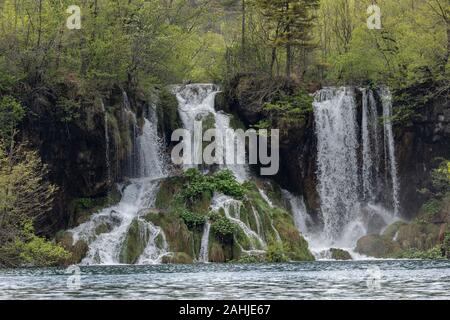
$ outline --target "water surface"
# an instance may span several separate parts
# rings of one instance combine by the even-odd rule
[[[0,270],[0,299],[450,299],[450,261],[376,260],[378,261],[356,261],[350,262],[326,261],[280,264],[207,264],[185,265],[113,266],[89,266],[81,267],[80,288],[68,286],[74,278],[69,278],[64,269],[54,268],[36,269],[38,268]]]

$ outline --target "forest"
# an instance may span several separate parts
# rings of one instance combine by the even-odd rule
[[[82,160],[74,154],[62,155],[68,146],[90,134],[96,135],[94,127],[102,122],[100,101],[105,101],[110,114],[123,92],[128,92],[133,109],[155,91],[166,105],[163,131],[174,125],[173,99],[165,88],[172,84],[215,83],[231,94],[249,87],[257,93],[249,100],[266,100],[264,117],[243,122],[257,128],[281,127],[283,136],[291,135],[312,110],[312,100],[308,94],[327,86],[388,86],[394,95],[395,106],[391,116],[398,131],[407,126],[434,101],[447,101],[450,96],[450,4],[448,0],[134,0],[0,0],[0,266],[39,265],[54,265],[67,260],[71,254],[61,243],[54,240],[57,232],[72,225],[65,216],[69,202],[80,207],[101,208],[109,203],[98,200],[105,190],[125,176],[120,170],[98,190],[81,192],[78,182],[94,185],[98,175],[107,175],[97,167],[92,170],[89,177],[77,178],[74,167]],[[434,167],[433,176],[440,186],[424,192],[423,202],[443,197],[449,189],[450,163],[444,157]],[[99,145],[87,143],[83,148],[95,150]],[[449,154],[444,141],[440,155]],[[124,134],[120,129],[118,140],[125,141]],[[87,162],[97,163],[92,154]],[[187,213],[187,220],[196,220]]]

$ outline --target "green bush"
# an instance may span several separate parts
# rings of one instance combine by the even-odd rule
[[[228,238],[234,234],[237,230],[235,224],[231,222],[228,218],[221,216],[214,221],[211,226],[211,229],[215,235],[222,239],[227,238]]]
[[[434,199],[432,199],[424,204],[423,207],[424,212],[432,216],[436,215],[437,214],[441,211],[442,204],[441,201]]]
[[[426,251],[423,251],[415,249],[411,249],[403,251],[395,256],[395,258],[406,259],[416,259],[433,260],[437,260],[444,259],[442,247],[439,245],[431,249]]]
[[[224,170],[216,173],[213,178],[214,182],[215,190],[232,197],[236,199],[242,199],[245,194],[245,188],[238,182],[236,180],[233,174],[230,170]]]
[[[21,266],[26,265],[42,267],[59,265],[70,258],[71,254],[62,247],[34,234],[34,228],[31,222],[26,222],[23,228],[22,237],[17,239],[13,242],[3,247],[1,251],[1,255],[7,256],[9,266]],[[1,257],[0,261],[3,260]]]
[[[205,216],[191,212],[191,211],[185,209],[180,212],[180,216],[188,227],[191,229],[204,225],[206,219]]]
[[[196,200],[206,192],[210,193],[219,192],[237,199],[242,199],[245,194],[245,189],[235,178],[230,170],[223,170],[218,172],[213,175],[204,175],[197,169],[189,169],[184,173],[184,177],[186,180],[181,195],[186,200]]]
[[[288,262],[289,260],[288,256],[284,247],[283,243],[279,242],[276,242],[269,245],[266,252],[267,258],[266,258],[268,262],[279,263],[284,262]]]

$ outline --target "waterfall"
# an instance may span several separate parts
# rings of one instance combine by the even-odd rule
[[[363,159],[362,172],[363,194],[364,200],[367,202],[375,202],[379,185],[378,179],[379,175],[379,161],[380,157],[379,142],[379,134],[377,105],[372,91],[367,89],[362,89],[363,96],[362,99],[362,147]]]
[[[320,238],[323,245],[340,245],[346,247],[353,247],[357,239],[367,233],[371,226],[371,220],[375,214],[387,224],[397,217],[399,213],[399,187],[395,154],[394,136],[390,119],[392,115],[392,100],[389,91],[385,88],[376,91],[381,98],[383,114],[380,114],[375,92],[370,89],[361,89],[362,95],[362,106],[360,123],[356,100],[357,95],[354,88],[325,88],[315,94],[314,110],[315,126],[317,141],[317,172],[318,184],[317,189],[320,199],[320,211],[323,222],[323,232],[319,235],[309,235],[310,238]],[[307,230],[303,213],[296,217],[294,213],[294,219],[299,230]],[[392,190],[392,201],[386,201],[386,197],[381,194],[387,190]],[[394,212],[386,215],[386,206],[393,208]],[[384,172],[386,177],[382,176],[383,165],[381,161],[385,159]],[[303,208],[292,209],[301,213]],[[378,123],[383,115],[383,125]],[[291,198],[291,206],[296,207]]]
[[[121,263],[120,255],[127,233],[133,223],[137,218],[141,241],[148,239],[143,252],[137,263],[141,264],[158,263],[167,251],[167,244],[162,230],[141,218],[139,213],[144,212],[153,206],[159,186],[159,179],[167,177],[167,171],[162,154],[162,144],[157,134],[157,124],[156,117],[149,119],[144,119],[142,134],[138,135],[133,129],[133,134],[136,138],[134,144],[135,154],[133,168],[138,168],[138,178],[132,179],[122,192],[122,199],[118,204],[100,211],[92,216],[90,220],[71,230],[73,237],[74,243],[80,239],[86,241],[89,246],[88,254],[81,264],[105,264],[109,265]],[[133,125],[137,123],[135,114],[129,108],[126,102],[125,107]]]
[[[307,212],[306,206],[302,197],[295,196],[287,190],[282,190],[282,194],[283,198],[287,200],[293,216],[294,223],[297,228],[299,232],[306,236],[309,234],[307,224],[312,224],[311,219]]]
[[[172,90],[176,96],[179,103],[179,112],[184,128],[189,130],[194,133],[191,145],[192,154],[191,159],[194,166],[202,163],[203,143],[203,137],[196,134],[195,126],[201,121],[206,120],[209,116],[213,117],[216,130],[217,138],[215,142],[217,146],[216,151],[217,164],[222,168],[226,168],[232,171],[237,180],[241,182],[248,180],[248,169],[245,163],[245,141],[239,138],[230,131],[230,116],[222,112],[217,112],[214,107],[215,97],[220,91],[218,87],[212,84],[190,84],[182,86],[174,86]],[[239,150],[239,154],[235,155],[235,150]],[[186,166],[188,168],[193,166]]]
[[[315,122],[317,139],[318,193],[320,197],[322,214],[324,222],[324,230],[327,239],[332,242],[338,239],[343,226],[347,225],[359,213],[358,190],[358,170],[357,151],[358,147],[356,109],[356,102],[352,90],[345,88],[336,89],[328,88],[320,91],[316,96],[314,107]]]
[[[209,245],[210,229],[211,225],[209,221],[207,221],[204,226],[204,229],[201,241],[201,246],[199,254],[199,259],[198,257],[199,262],[201,262],[205,263],[209,262]]]
[[[395,154],[395,148],[394,137],[391,118],[392,118],[392,96],[390,92],[387,88],[381,88],[379,91],[382,99],[383,113],[383,123],[385,144],[385,148],[387,152],[385,152],[386,162],[387,163],[386,172],[390,172],[390,176],[392,181],[392,189],[393,197],[392,197],[395,216],[398,217],[400,209],[399,196],[399,185],[397,171],[397,166]]]
[[[179,112],[184,128],[189,130],[195,133],[195,127],[198,123],[212,117],[217,136],[215,142],[217,146],[215,157],[220,168],[231,170],[237,181],[242,182],[249,180],[250,176],[248,165],[246,163],[245,140],[231,132],[231,117],[223,112],[215,110],[214,102],[216,94],[220,92],[219,88],[212,84],[191,84],[187,85],[173,86],[172,91],[176,95],[179,105]],[[224,195],[215,195],[212,205],[213,210],[223,209],[227,217],[238,226],[251,241],[251,250],[246,252],[257,251],[261,248],[265,248],[268,246],[261,237],[261,224],[258,213],[254,212],[258,231],[254,231],[241,220],[239,215],[242,203]],[[191,158],[195,168],[201,161],[203,143],[202,137],[194,134],[194,138],[191,142]],[[199,260],[206,261],[208,238],[206,234],[210,230],[205,227],[202,242],[202,248]],[[273,208],[273,204],[263,190],[259,189],[262,198]],[[278,241],[282,240],[281,239],[278,232],[271,221],[271,226]],[[185,168],[189,168],[193,166],[185,166]]]
[[[229,220],[237,225],[247,237],[250,241],[251,245],[251,250],[256,250],[263,249],[267,248],[267,245],[263,239],[254,231],[242,221],[240,219],[240,213],[242,202],[234,199],[230,197],[223,195],[215,195],[213,199],[211,207],[213,211],[218,211],[223,208],[225,215]]]

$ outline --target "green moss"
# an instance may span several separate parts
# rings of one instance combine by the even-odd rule
[[[422,210],[430,217],[432,217],[440,213],[442,206],[442,201],[441,201],[437,199],[431,199],[423,205]]]
[[[390,238],[385,236],[375,235],[368,235],[361,238],[357,241],[357,245],[355,251],[361,254],[378,258],[387,258],[399,253],[401,250],[400,246]]]
[[[337,260],[352,260],[350,253],[344,250],[336,248],[332,248],[330,249],[331,257],[332,259]]]
[[[187,254],[183,252],[174,252],[167,255],[162,258],[162,263],[169,264],[191,264],[194,262],[193,261],[192,257]]]
[[[267,262],[277,263],[288,262],[289,260],[288,250],[285,247],[283,243],[277,242],[273,242],[275,243],[270,244],[267,249],[266,258]]]
[[[398,231],[400,227],[401,227],[407,224],[406,223],[402,221],[397,221],[387,227],[383,233],[383,235],[390,239],[394,239],[394,238]]]
[[[92,215],[106,207],[109,207],[119,202],[121,198],[119,191],[114,187],[108,195],[104,197],[90,198],[78,198],[71,201],[68,206],[68,209],[70,217],[69,222],[69,227],[72,228],[77,226],[89,220]]]
[[[182,127],[178,112],[178,102],[176,96],[174,95],[165,88],[160,91],[159,96],[159,102],[157,105],[157,110],[159,131],[167,138],[170,140],[173,131],[177,129]]]
[[[86,256],[89,249],[87,244],[84,240],[80,240],[73,244],[73,237],[71,232],[65,231],[61,231],[56,234],[55,238],[55,242],[61,246],[67,251],[71,253],[70,257],[64,261],[66,265],[79,264]]]
[[[176,252],[183,252],[194,258],[195,256],[194,254],[197,250],[194,249],[194,240],[193,233],[188,228],[177,212],[158,212],[152,211],[147,214],[143,217],[146,221],[151,222],[155,225],[160,227],[164,232],[169,247],[169,251]]]
[[[160,184],[158,192],[156,196],[155,203],[155,207],[160,210],[167,210],[179,204],[177,196],[180,192],[182,188],[182,179],[178,177],[172,177],[163,180]]]
[[[149,240],[149,234],[148,230],[144,224],[140,220],[136,218],[132,222],[129,227],[124,241],[122,247],[119,257],[119,263],[132,264],[136,263],[139,257],[141,256],[145,249]]]
[[[415,259],[432,260],[436,260],[445,259],[444,251],[443,251],[441,246],[439,245],[425,251],[413,249],[404,250],[400,252],[393,255],[392,256],[393,258],[402,259]]]
[[[214,129],[215,127],[215,118],[214,114],[210,112],[205,116],[202,119],[202,127],[203,133],[210,129]]]
[[[439,239],[440,227],[432,223],[420,220],[416,220],[406,225],[404,225],[399,228],[396,241],[400,245],[402,249],[408,250],[410,249],[414,249],[422,251],[426,251],[434,247],[439,244]]]

